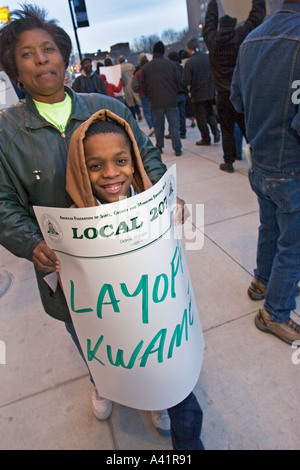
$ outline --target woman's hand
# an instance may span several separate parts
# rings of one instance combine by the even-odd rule
[[[56,254],[53,250],[48,247],[44,241],[41,241],[36,247],[33,252],[33,256],[32,260],[36,268],[40,271],[44,273],[59,272],[60,268],[60,262]]]

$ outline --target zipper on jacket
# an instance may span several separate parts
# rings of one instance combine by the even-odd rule
[[[66,138],[66,134],[65,132],[61,132],[60,134],[63,140],[67,151],[68,151],[68,147]]]

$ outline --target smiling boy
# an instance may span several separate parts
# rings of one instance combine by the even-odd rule
[[[95,206],[102,204],[116,202],[120,199],[132,196],[149,189],[152,185],[145,171],[138,147],[129,124],[118,116],[108,110],[103,109],[92,116],[75,131],[71,138],[67,164],[66,181],[66,188],[76,207],[81,208]],[[158,431],[163,434],[169,434],[169,415],[171,422],[171,433],[173,448],[184,450],[204,450],[200,436],[202,424],[202,411],[194,394],[190,393],[183,401],[168,410],[156,411],[151,413],[153,423]],[[97,417],[97,407],[100,407],[100,413],[108,418],[112,410],[111,401],[99,396],[96,389],[93,395],[94,412]],[[74,329],[72,335],[76,334]]]

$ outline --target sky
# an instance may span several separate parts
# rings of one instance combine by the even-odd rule
[[[188,27],[186,0],[85,0],[90,27],[78,28],[77,33],[81,51],[83,53],[109,50],[111,45],[121,42],[128,42],[133,46],[134,39],[138,39],[142,36],[148,36],[154,34],[161,36],[162,32],[169,29],[180,31]],[[7,6],[10,10],[19,9],[21,4],[28,3],[36,4],[47,10],[49,19],[55,18],[61,27],[66,30],[72,39],[74,52],[78,52],[73,28],[68,0],[2,0],[0,6]]]

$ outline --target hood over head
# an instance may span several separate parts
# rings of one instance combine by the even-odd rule
[[[83,141],[86,132],[89,127],[94,121],[101,120],[116,122],[123,127],[132,142],[133,150],[133,161],[134,171],[132,184],[137,194],[150,188],[152,184],[144,168],[138,146],[136,142],[132,131],[127,121],[121,118],[107,109],[103,109],[95,113],[75,130],[71,138],[68,154],[66,177],[66,189],[76,207],[82,208],[87,207],[98,206],[97,200],[93,193],[85,160]]]

